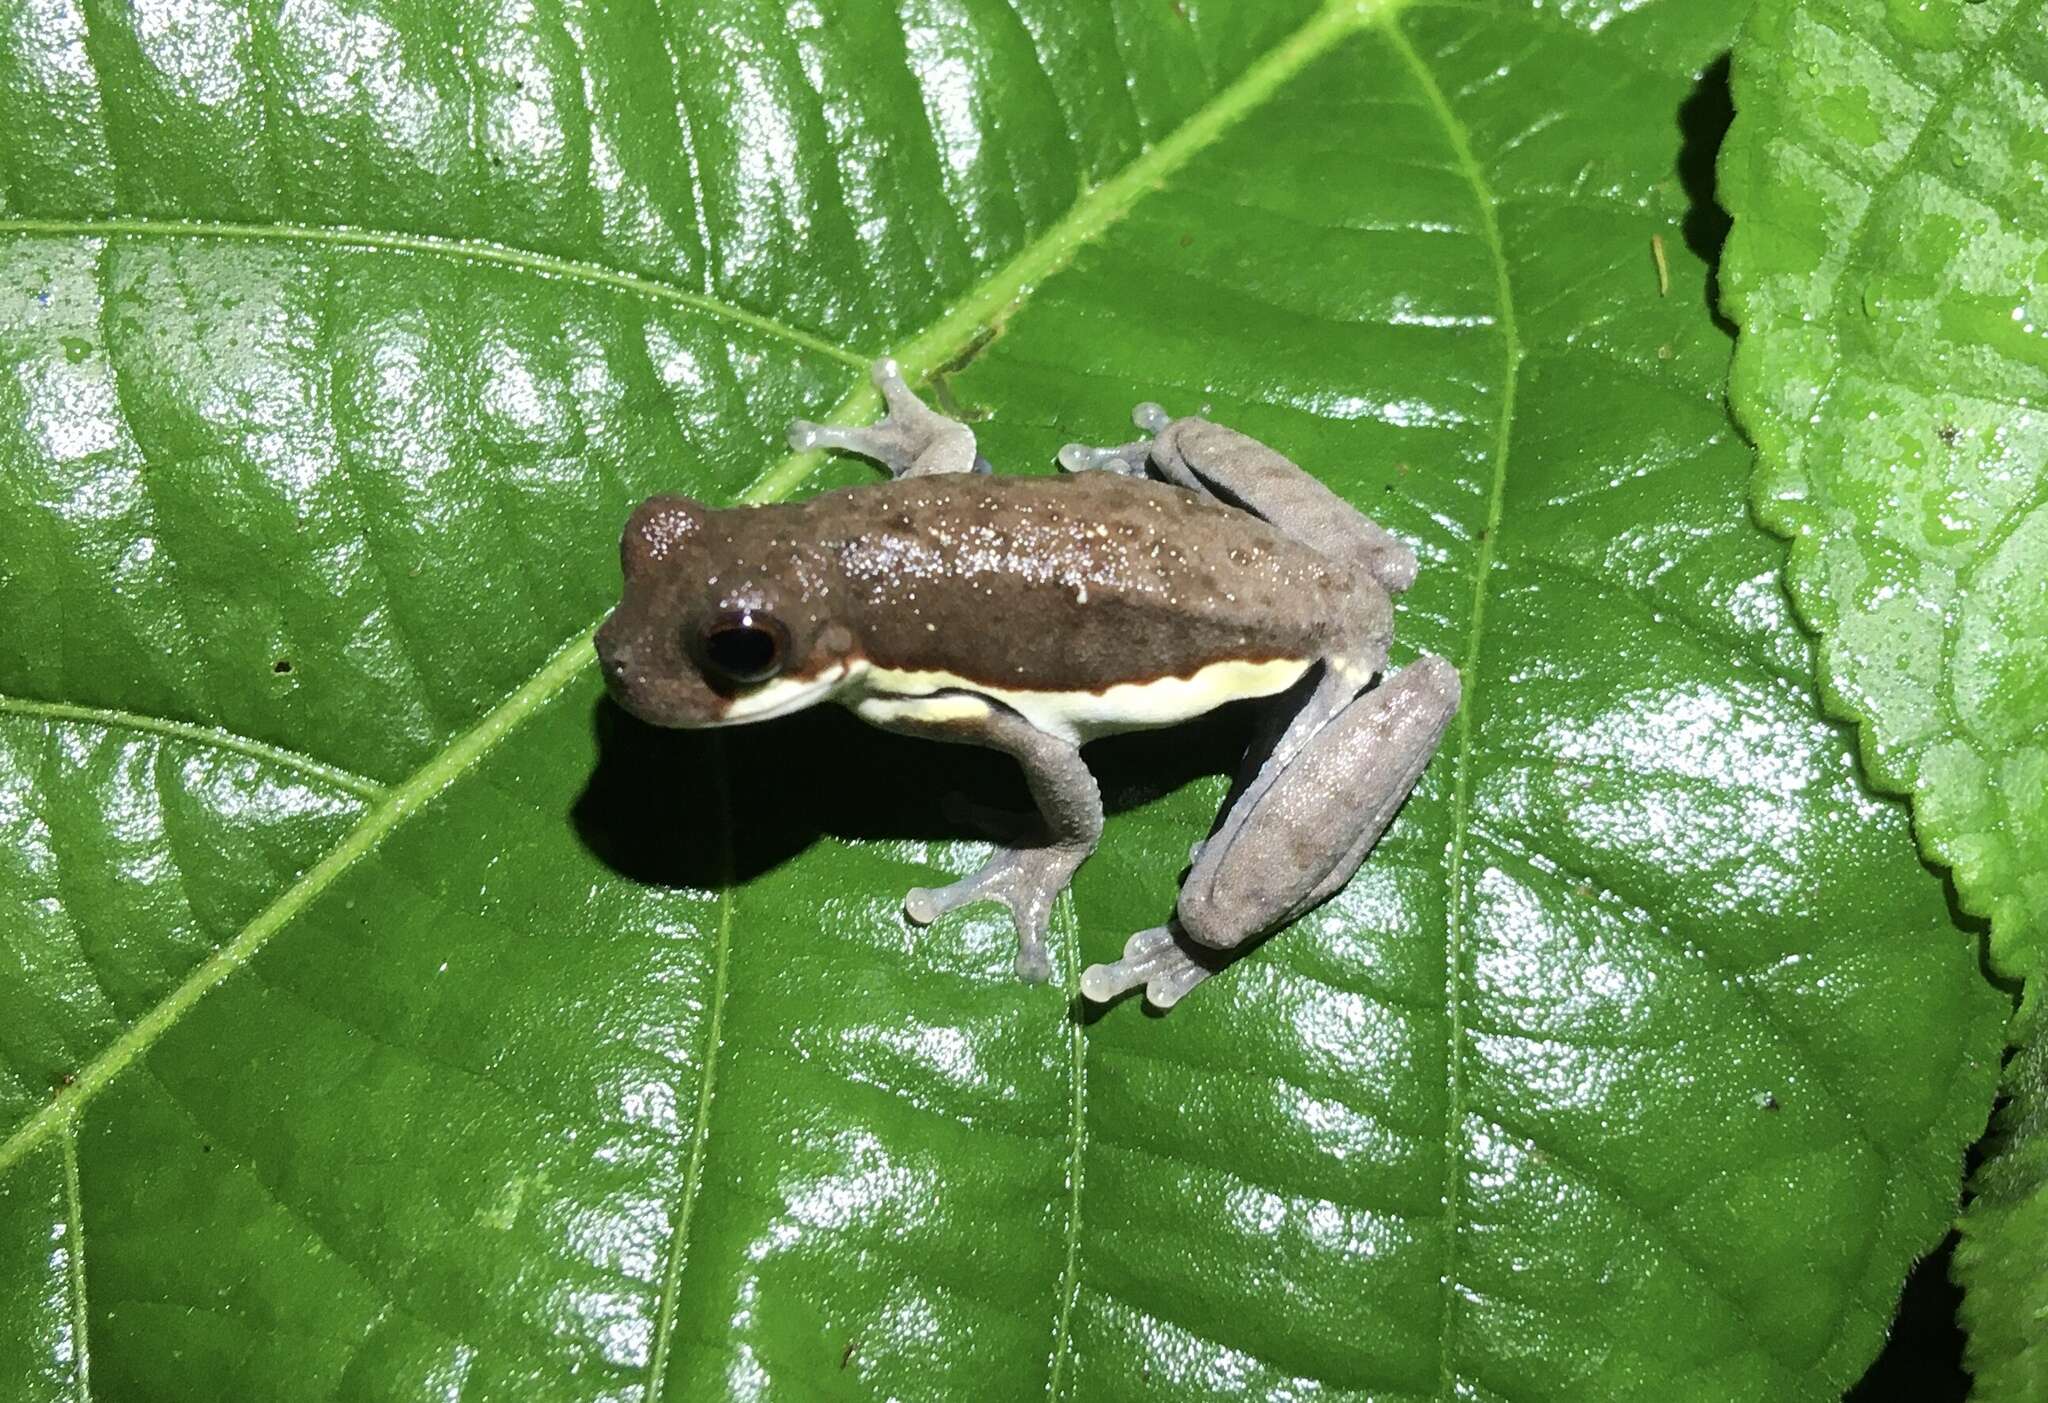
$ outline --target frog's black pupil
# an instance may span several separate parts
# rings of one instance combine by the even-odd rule
[[[706,660],[716,670],[735,681],[754,682],[765,680],[777,672],[780,661],[780,639],[768,630],[748,623],[735,623],[716,628],[709,632],[704,643]]]

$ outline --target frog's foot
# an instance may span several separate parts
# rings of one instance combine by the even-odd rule
[[[1068,443],[1058,452],[1058,463],[1067,472],[1109,471],[1129,476],[1145,477],[1155,436],[1164,431],[1172,420],[1159,405],[1147,401],[1136,406],[1133,412],[1133,423],[1151,435],[1126,444],[1106,447],[1093,447],[1078,443]]]
[[[1090,1002],[1104,1003],[1142,984],[1148,1001],[1162,1012],[1171,1008],[1186,994],[1214,971],[1196,960],[1174,938],[1170,928],[1163,926],[1133,934],[1126,944],[1123,958],[1115,963],[1091,965],[1081,975],[1081,993]]]
[[[1060,449],[1056,459],[1061,467],[1066,472],[1106,471],[1133,477],[1145,477],[1150,441],[1140,440],[1126,445],[1099,448],[1071,442]]]
[[[941,415],[924,404],[907,385],[894,358],[885,357],[874,362],[870,376],[882,393],[889,412],[873,426],[852,429],[818,424],[802,419],[792,420],[787,433],[793,450],[836,449],[852,452],[881,463],[896,477],[991,471],[987,462],[976,454],[974,433],[967,425]]]
[[[999,901],[1009,908],[1020,943],[1015,965],[1017,977],[1032,984],[1049,981],[1053,969],[1045,938],[1053,902],[1068,884],[1087,852],[1056,846],[1001,850],[975,874],[942,888],[914,888],[904,896],[904,910],[911,922],[926,926],[952,910],[981,901]]]

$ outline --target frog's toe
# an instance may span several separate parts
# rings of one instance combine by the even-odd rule
[[[1126,943],[1123,958],[1115,963],[1091,965],[1081,975],[1081,990],[1084,997],[1092,1002],[1105,1002],[1148,982],[1171,968],[1176,960],[1186,960],[1167,928],[1162,926],[1133,934]]]
[[[915,888],[906,894],[903,910],[912,922],[926,926],[952,910],[982,901],[1000,901],[1010,910],[1020,945],[1015,964],[1017,976],[1026,982],[1041,983],[1051,979],[1052,965],[1045,938],[1053,902],[1069,882],[1085,853],[1057,847],[1002,850],[976,873],[942,888]]]
[[[1144,476],[1149,444],[1140,440],[1131,444],[1100,448],[1074,443],[1063,446],[1056,457],[1061,468],[1067,472],[1106,471],[1128,476]]]
[[[871,458],[897,477],[987,471],[986,463],[976,452],[973,431],[966,425],[936,412],[922,402],[904,380],[898,362],[886,356],[873,363],[870,376],[882,395],[887,409],[883,418],[871,425],[855,428],[818,424],[801,418],[789,424],[789,445],[798,453],[830,448]]]
[[[1101,447],[1070,443],[1062,447],[1057,456],[1060,466],[1067,472],[1109,471],[1128,476],[1147,477],[1156,437],[1170,426],[1172,419],[1158,404],[1147,402],[1134,407],[1133,422],[1151,436],[1123,444]]]
[[[940,888],[917,887],[910,889],[904,897],[903,908],[907,918],[917,925],[929,925],[955,909],[978,901],[995,899],[995,893],[984,891],[978,876]]]
[[[1198,961],[1182,947],[1168,927],[1161,926],[1136,933],[1127,941],[1122,959],[1113,963],[1092,965],[1081,976],[1081,992],[1090,1002],[1105,1002],[1143,985],[1148,1002],[1162,1011],[1169,1009],[1213,971]]]
[[[896,435],[886,426],[853,429],[821,424],[800,418],[791,420],[787,430],[787,440],[792,450],[799,452],[830,449],[854,452],[886,462],[901,455]]]
[[[1163,1012],[1170,1009],[1186,994],[1213,972],[1183,953],[1180,962],[1155,975],[1147,982],[1146,995],[1148,1002]]]

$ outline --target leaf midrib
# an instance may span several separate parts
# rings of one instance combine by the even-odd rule
[[[560,646],[533,676],[402,783],[387,789],[353,830],[274,901],[81,1069],[64,1091],[0,1141],[0,1178],[52,1135],[69,1130],[88,1103],[360,859],[438,796],[592,664],[595,621]],[[1323,7],[1161,141],[1080,198],[1061,219],[896,351],[908,377],[922,380],[1030,297],[1038,284],[1125,215],[1140,199],[1345,37],[1396,16],[1406,0],[1327,0]],[[867,357],[699,294],[597,265],[492,244],[384,231],[163,220],[59,221],[0,219],[0,233],[85,237],[116,235],[275,239],[455,257],[606,286],[745,324],[852,364],[864,365]],[[698,1115],[656,1311],[657,1336],[650,1363],[660,1369],[674,1322],[688,1224],[701,1186],[719,1040],[732,896],[723,894],[717,973],[702,1065]],[[1060,1284],[1049,1390],[1056,1390],[1071,1343],[1071,1307],[1079,1289],[1077,1219],[1081,1200],[1080,1160],[1084,1146],[1085,1035],[1075,1030],[1068,1259]],[[784,457],[738,496],[742,502],[767,502],[786,497],[814,471],[817,453]],[[858,422],[873,416],[879,397],[864,381],[852,387],[828,416],[831,423]],[[169,732],[179,722],[145,727]]]

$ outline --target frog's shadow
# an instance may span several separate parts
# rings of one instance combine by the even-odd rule
[[[825,835],[846,839],[983,839],[989,836],[948,810],[953,797],[998,810],[1029,812],[1031,802],[1015,761],[994,751],[898,736],[872,728],[837,706],[821,706],[769,722],[705,731],[667,731],[636,720],[606,698],[592,709],[599,760],[572,810],[572,820],[586,848],[618,873],[642,884],[713,889],[742,884],[790,860]],[[1234,773],[1254,730],[1250,708],[1235,704],[1174,728],[1105,738],[1084,751],[1111,814],[1149,802],[1203,776]]]

